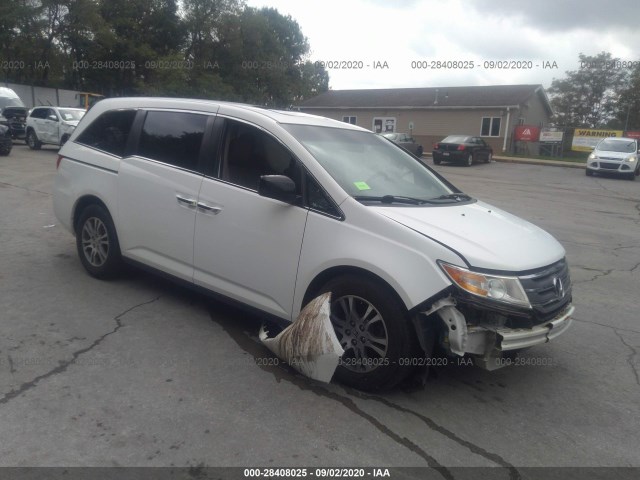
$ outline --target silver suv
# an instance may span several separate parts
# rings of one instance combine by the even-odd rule
[[[636,176],[640,175],[640,166],[639,161],[640,155],[640,146],[638,140],[633,138],[619,137],[610,137],[600,141],[589,156],[587,162],[586,175],[591,176],[595,173],[607,173],[621,175],[631,180],[635,180]]]
[[[48,106],[40,106],[32,109],[26,123],[26,141],[29,147],[34,150],[40,149],[43,144],[51,144],[61,146],[65,143],[78,124],[79,120],[83,117],[86,112],[84,109],[76,108]]]

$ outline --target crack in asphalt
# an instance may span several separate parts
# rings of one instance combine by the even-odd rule
[[[460,445],[466,447],[472,452],[508,469],[511,480],[519,480],[521,476],[517,468],[497,454],[491,453],[479,446],[460,437],[453,432],[439,425],[431,419],[419,413],[390,401],[382,397],[375,395],[366,394],[362,392],[348,388],[347,392],[359,398],[376,401],[398,411],[412,415],[418,418],[423,422],[431,429],[439,433]]]
[[[210,312],[211,319],[222,327],[243,351],[251,355],[256,359],[255,364],[261,369],[272,374],[278,383],[285,380],[303,390],[309,391],[317,395],[336,401],[368,422],[383,434],[401,446],[408,449],[424,459],[428,466],[439,472],[445,479],[454,479],[453,475],[449,469],[441,464],[421,447],[407,438],[395,432],[375,417],[361,409],[351,398],[334,392],[297,373],[293,373],[284,364],[274,365],[258,361],[268,350],[249,332],[236,324],[231,325],[215,316]],[[370,395],[351,389],[344,390],[351,396],[365,400],[379,402],[388,407],[404,413],[416,416],[431,429],[468,449],[472,452],[508,469],[512,480],[519,480],[521,476],[515,467],[496,454],[491,453],[448,430],[429,418],[378,396]]]
[[[4,182],[0,182],[0,185],[8,186],[28,191],[29,192],[33,192],[42,194],[48,196],[53,195],[49,192],[44,192],[39,190],[31,189],[30,188],[17,185]]]
[[[573,282],[574,285],[577,285],[592,282],[599,278],[607,276],[614,272],[623,272],[632,273],[640,267],[640,262],[639,262],[629,269],[600,269],[578,265],[572,265],[571,269],[572,268],[577,268],[588,271],[600,272],[590,279],[578,281]]]
[[[613,328],[614,333],[618,336],[623,345],[625,345],[631,352],[627,357],[627,362],[631,368],[635,376],[636,382],[640,387],[640,375],[633,360],[638,354],[637,350],[631,345],[626,342],[624,338],[617,329]]]
[[[117,315],[112,319],[116,322],[116,326],[110,331],[104,334],[97,339],[89,346],[72,353],[72,359],[65,361],[59,361],[59,365],[51,370],[27,382],[22,383],[18,389],[12,390],[0,397],[0,405],[5,404],[29,390],[37,386],[41,381],[65,371],[82,355],[90,351],[99,345],[109,336],[117,332],[123,325],[121,319],[130,312],[138,308],[155,302],[162,297],[158,295],[156,298],[134,305]]]
[[[576,318],[575,316],[572,316],[572,320],[583,323],[587,323],[596,325],[612,329],[613,330],[624,331],[633,333],[640,334],[640,331],[637,331],[632,329],[616,327],[609,325],[593,321]]]

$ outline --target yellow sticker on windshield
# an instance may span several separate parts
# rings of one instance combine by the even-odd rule
[[[371,188],[366,182],[360,181],[358,182],[354,182],[354,184],[358,190],[368,190]]]

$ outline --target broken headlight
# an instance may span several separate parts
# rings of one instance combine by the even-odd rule
[[[461,267],[442,262],[438,262],[440,266],[455,285],[467,292],[486,299],[524,307],[531,308],[531,305],[523,288],[517,277],[500,276],[496,275],[475,272]]]

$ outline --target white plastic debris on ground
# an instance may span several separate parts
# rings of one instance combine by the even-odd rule
[[[300,313],[294,322],[275,337],[269,339],[264,324],[259,333],[259,337],[262,343],[276,355],[304,375],[316,380],[329,383],[344,352],[336,336],[330,320],[330,299],[331,293],[327,292],[313,299]]]

